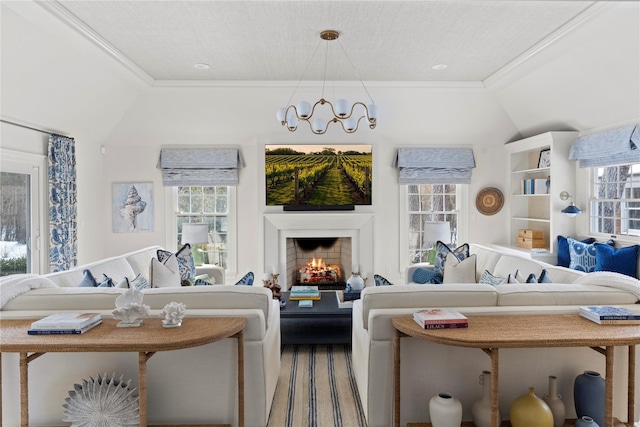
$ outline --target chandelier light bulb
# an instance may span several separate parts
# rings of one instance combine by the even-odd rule
[[[313,134],[324,134],[331,123],[339,123],[345,132],[350,133],[357,131],[360,120],[366,117],[369,129],[373,129],[377,126],[378,110],[362,80],[358,79],[371,102],[368,106],[362,102],[358,101],[351,104],[345,99],[339,99],[333,103],[322,97],[313,104],[303,101],[279,109],[276,114],[278,121],[290,131],[296,131],[300,121],[307,122]],[[326,105],[331,109],[331,116],[327,119],[313,118],[317,107]],[[320,33],[320,38],[329,43],[339,38],[339,32],[334,30],[325,30]],[[338,42],[337,44],[342,50],[357,77],[357,72],[342,45]],[[294,98],[298,86],[296,86],[290,99]],[[325,58],[325,73],[327,63]],[[324,95],[324,81],[322,95]],[[304,73],[300,80],[304,79]],[[329,48],[327,45],[327,53]]]
[[[348,101],[345,99],[340,99],[335,102],[335,114],[339,117],[346,117],[349,113],[350,109]]]
[[[311,107],[310,103],[305,101],[300,101],[302,102],[298,103],[296,107],[298,115],[301,119],[305,119],[309,117],[311,113]]]

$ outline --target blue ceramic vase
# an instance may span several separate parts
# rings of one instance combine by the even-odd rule
[[[599,427],[599,426],[592,418],[587,416],[583,416],[583,417],[576,420],[575,427]]]
[[[576,412],[579,421],[584,416],[594,419],[595,425],[604,426],[605,388],[605,381],[598,372],[590,371],[584,371],[584,373],[576,377],[574,384],[574,400]]]

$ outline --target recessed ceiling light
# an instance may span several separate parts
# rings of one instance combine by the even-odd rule
[[[195,68],[205,70],[205,69],[209,69],[211,67],[207,64],[203,63],[196,63],[194,66]]]
[[[437,70],[443,70],[447,68],[448,66],[445,64],[437,64],[432,66],[432,69]]]

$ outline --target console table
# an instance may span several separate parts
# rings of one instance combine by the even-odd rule
[[[244,427],[244,339],[243,332],[247,319],[239,317],[230,318],[184,318],[180,328],[162,328],[161,319],[145,319],[141,327],[127,328],[115,327],[119,320],[111,319],[103,319],[103,323],[83,334],[75,335],[28,335],[27,331],[34,320],[0,320],[0,352],[20,353],[20,397],[21,427],[29,426],[28,399],[28,363],[49,352],[138,352],[138,382],[140,426],[147,427],[146,372],[146,363],[156,352],[181,349],[209,344],[227,338],[237,338],[238,388],[238,427]],[[216,427],[208,423],[207,427]],[[0,409],[0,421],[2,416]]]
[[[627,427],[633,427],[635,394],[635,369],[636,345],[640,343],[640,328],[636,325],[600,325],[576,315],[516,315],[512,316],[469,316],[469,327],[456,329],[423,329],[410,317],[391,318],[396,331],[394,343],[394,427],[400,427],[400,338],[405,337],[413,337],[447,345],[482,349],[491,359],[491,392],[492,426],[497,427],[501,424],[498,415],[499,348],[568,347],[589,347],[605,356],[606,371],[605,418],[605,427],[614,427],[613,402],[614,346],[628,346],[628,384]]]

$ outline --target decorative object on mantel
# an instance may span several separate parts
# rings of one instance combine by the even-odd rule
[[[488,216],[493,215],[497,213],[502,209],[504,202],[504,197],[502,192],[498,189],[494,187],[486,187],[478,192],[476,199],[476,207],[480,213]]]
[[[584,416],[591,417],[599,426],[605,426],[604,414],[605,410],[605,380],[598,372],[587,370],[575,378],[574,385],[574,401],[577,418],[579,419]]]
[[[269,280],[269,274],[265,274],[263,281],[264,287],[268,288],[272,291],[272,295],[274,299],[281,300],[281,287],[278,283],[278,278],[279,274],[273,272]]]
[[[68,391],[69,397],[65,398],[63,422],[71,422],[71,427],[90,427],[111,426],[132,427],[140,425],[139,412],[139,402],[138,395],[133,393],[137,390],[130,387],[131,379],[125,382],[122,375],[117,379],[114,372],[109,378],[106,373],[102,376],[97,375],[96,379],[91,377],[87,380],[83,379],[81,384],[74,384],[74,390]]]
[[[529,387],[529,392],[515,399],[511,405],[510,410],[510,418],[512,427],[553,427],[554,424],[553,415],[550,408],[543,400],[536,396],[534,387]]]
[[[566,412],[565,405],[557,391],[557,376],[549,376],[549,390],[548,395],[543,396],[543,400],[547,403],[551,410],[553,415],[554,423],[554,427],[563,427],[565,422]]]
[[[178,327],[181,326],[181,322],[185,315],[186,305],[183,303],[175,302],[171,302],[166,304],[162,310],[160,315],[164,317],[163,322],[162,320],[163,327],[168,328]]]
[[[116,298],[116,308],[112,312],[113,318],[121,320],[117,325],[117,327],[137,327],[144,323],[142,319],[149,316],[150,310],[149,306],[142,304],[143,294],[134,288],[129,288],[126,292]]]
[[[476,427],[491,427],[491,397],[490,393],[491,385],[491,371],[483,371],[479,378],[479,382],[482,386],[482,395],[481,399],[475,401],[472,405],[472,416],[473,422]],[[498,419],[501,419],[500,414],[498,410]]]
[[[350,59],[341,43],[337,42],[370,100],[371,104],[367,105],[362,102],[356,102],[351,105],[346,99],[339,99],[333,104],[324,98],[325,79],[323,82],[322,97],[312,106],[308,101],[301,101],[296,106],[292,104],[277,110],[277,120],[291,132],[296,131],[300,121],[306,121],[314,134],[324,134],[327,130],[330,123],[339,123],[344,131],[348,133],[357,132],[360,121],[364,119],[372,130],[376,127],[378,115],[378,109],[364,84],[358,75]],[[338,40],[340,32],[333,30],[325,30],[320,33],[320,38],[327,42],[324,68],[325,72],[324,77],[326,78],[327,63],[330,41]],[[317,107],[328,104],[331,113],[329,119],[313,118]],[[322,42],[318,44],[290,98],[289,104],[293,98],[297,89]],[[358,112],[354,111],[358,105],[362,109]]]
[[[582,210],[578,208],[575,204],[573,200],[573,196],[568,193],[569,192],[563,191],[562,191],[559,196],[561,200],[565,201],[569,199],[571,199],[570,205],[560,211],[566,214],[571,217],[575,217],[578,214],[582,213]]]
[[[460,401],[449,393],[440,393],[437,395],[432,397],[429,402],[429,411],[432,427],[459,427],[462,421],[462,406]]]

